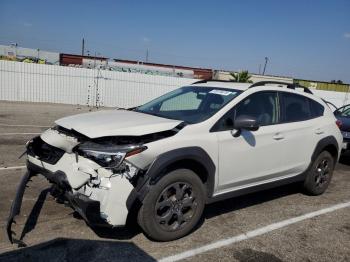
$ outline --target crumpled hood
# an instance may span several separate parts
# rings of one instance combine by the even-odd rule
[[[54,123],[67,129],[72,129],[90,138],[95,138],[109,136],[138,136],[169,130],[175,127],[182,122],[182,121],[163,118],[133,111],[121,110],[104,110],[95,112],[79,114],[59,119]]]

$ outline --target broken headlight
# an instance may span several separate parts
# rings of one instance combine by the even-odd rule
[[[76,151],[78,154],[90,159],[97,163],[101,166],[105,168],[116,168],[120,166],[123,161],[126,157],[140,153],[148,148],[141,145],[122,145],[100,144],[92,142],[85,142],[78,146]]]

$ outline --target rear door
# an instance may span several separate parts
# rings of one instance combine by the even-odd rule
[[[286,175],[298,175],[306,170],[310,163],[312,154],[318,142],[325,134],[325,130],[323,130],[322,116],[324,111],[324,107],[315,101],[302,95],[286,92],[280,92],[280,99],[282,107],[281,123],[281,133],[283,134],[285,142],[285,147],[281,154],[283,154],[283,161],[286,168]]]

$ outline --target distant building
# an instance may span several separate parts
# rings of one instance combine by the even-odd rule
[[[49,64],[59,64],[59,53],[40,50],[41,49],[36,49],[26,48],[20,47],[16,45],[0,45],[0,56],[7,58],[11,60],[22,61],[26,59],[29,60],[33,61],[42,60]]]
[[[251,76],[250,80],[254,83],[261,81],[278,81],[290,83],[293,83],[293,78],[289,77],[278,76],[264,75],[254,74],[250,74]],[[223,71],[215,70],[214,72],[214,76],[213,78],[217,80],[224,80],[229,81],[227,80],[232,80],[233,78],[230,71]]]
[[[85,56],[80,55],[70,54],[61,53],[59,56],[59,61],[60,65],[67,66],[76,66],[81,67],[92,68],[97,67],[97,65],[105,64],[108,58],[103,57]],[[85,62],[84,64],[84,60],[86,60]]]
[[[346,84],[335,83],[319,81],[311,80],[294,79],[294,83],[299,83],[299,84],[307,87],[313,89],[329,91],[348,92],[350,91],[350,85]]]
[[[142,62],[140,61],[128,60],[116,59],[110,60],[105,57],[95,57],[61,53],[60,56],[60,65],[69,66],[81,67],[86,68],[98,68],[115,71],[147,74],[154,75],[170,76],[190,78],[207,79],[212,79],[212,70],[210,69],[191,67],[174,65]]]
[[[51,52],[38,49],[25,48],[14,45],[0,45],[0,59],[26,62],[52,64],[85,68],[100,68],[106,70],[122,72],[137,73],[152,75],[169,76],[203,79],[228,80],[232,80],[231,71],[215,70],[208,68],[203,68],[145,62],[132,60],[114,59],[110,59],[105,57],[89,56]],[[280,81],[290,83],[298,83],[309,88],[332,91],[345,92],[350,92],[350,85],[344,84],[318,81],[312,80],[294,79],[291,77],[251,74],[251,80],[253,83],[261,81]]]
[[[127,64],[140,65],[152,67],[162,68],[165,69],[172,70],[179,73],[183,71],[184,76],[188,74],[189,71],[193,71],[193,78],[204,79],[212,79],[213,75],[213,69],[183,66],[164,64],[154,63],[144,62],[129,60],[114,59],[115,62],[123,63]]]

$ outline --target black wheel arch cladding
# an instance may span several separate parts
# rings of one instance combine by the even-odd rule
[[[311,158],[311,162],[315,161],[315,160],[322,151],[326,150],[334,157],[335,163],[337,162],[339,155],[339,146],[337,141],[334,136],[329,136],[325,137],[318,142]]]
[[[178,162],[180,164],[186,162],[191,163],[195,163],[201,166],[206,171],[205,178],[205,185],[207,193],[207,198],[210,198],[213,194],[215,182],[215,175],[216,167],[214,163],[210,157],[205,150],[199,147],[187,147],[183,148],[180,148],[166,152],[162,154],[157,157],[137,184],[132,191],[129,196],[126,203],[129,210],[133,207],[134,203],[138,201],[141,203],[149,190],[152,184],[156,183],[157,179],[161,178],[165,173],[162,171],[167,171],[167,168],[171,167]],[[198,174],[203,181],[203,174]]]

